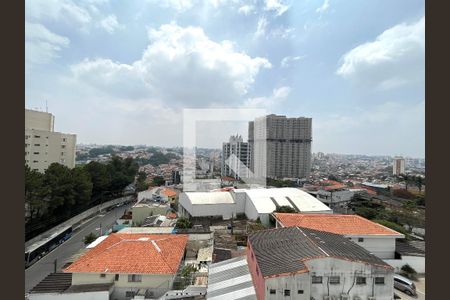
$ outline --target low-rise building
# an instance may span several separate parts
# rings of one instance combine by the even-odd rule
[[[341,235],[300,227],[290,227],[258,231],[249,236],[248,243],[247,259],[256,293],[257,299],[297,299],[301,300],[320,299],[347,299],[392,300],[394,293],[393,268],[382,260]]]
[[[319,230],[342,235],[352,241],[356,243],[380,258],[385,259],[390,259],[395,257],[396,239],[403,239],[404,235],[380,224],[376,223],[357,215],[327,214],[301,214],[279,213],[273,213],[277,228],[286,227],[299,226],[312,229]]]
[[[62,271],[72,274],[71,286],[77,286],[91,284],[114,284],[114,289],[111,294],[111,299],[129,299],[137,295],[141,295],[146,298],[159,297],[171,289],[175,277],[184,258],[188,236],[180,234],[129,234],[113,233]]]
[[[145,221],[147,217],[161,215],[165,216],[171,209],[169,205],[167,204],[156,202],[147,202],[145,203],[141,203],[137,204],[132,207],[132,221],[135,226],[141,226]]]
[[[271,188],[269,189],[261,188],[255,189],[236,189],[227,191],[213,192],[188,192],[180,194],[179,207],[179,212],[181,216],[194,217],[221,217],[224,219],[228,219],[239,214],[245,214],[248,219],[253,220],[260,219],[263,224],[270,225],[270,215],[281,206],[289,206],[297,212],[308,213],[332,213],[331,209],[314,197],[305,192],[295,188]]]

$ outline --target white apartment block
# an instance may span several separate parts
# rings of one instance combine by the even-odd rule
[[[54,131],[54,116],[50,113],[25,109],[25,162],[32,170],[36,170],[43,173],[51,163],[58,163],[66,166],[72,169],[75,165],[76,134],[67,134]]]
[[[395,157],[393,161],[393,175],[396,175],[405,174],[405,159],[401,157]]]
[[[250,146],[252,150],[251,157],[252,166],[251,168],[257,177],[280,178],[308,178],[310,173],[311,166],[312,118],[299,117],[297,118],[289,118],[282,116],[272,114],[264,117],[256,118],[255,121],[249,122],[249,131],[248,136]],[[265,167],[261,165],[265,163]]]
[[[236,179],[242,178],[246,178],[250,177],[249,171],[250,161],[250,150],[249,143],[243,141],[243,138],[239,135],[231,136],[228,143],[223,143],[222,151],[221,172],[221,176],[227,176],[232,177]],[[225,163],[228,159],[228,164]]]

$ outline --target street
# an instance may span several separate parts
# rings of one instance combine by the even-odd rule
[[[418,281],[414,281],[415,286],[416,284],[417,297],[413,297],[406,294],[396,289],[394,290],[397,295],[401,297],[402,300],[425,300],[425,278],[419,278]]]
[[[49,253],[40,260],[25,270],[25,292],[27,292],[36,285],[50,273],[54,272],[54,261],[57,260],[57,270],[60,271],[65,262],[69,258],[85,246],[83,240],[85,236],[92,232],[98,234],[99,234],[99,230],[95,230],[101,226],[103,232],[109,230],[117,219],[122,216],[125,210],[131,207],[132,204],[128,204],[120,207],[116,207],[108,212],[104,211],[85,224],[78,230],[74,233],[72,237]]]

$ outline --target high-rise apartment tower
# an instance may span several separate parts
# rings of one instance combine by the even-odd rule
[[[72,134],[59,133],[54,131],[54,116],[50,113],[37,111],[33,110],[25,109],[25,163],[32,169],[43,173],[51,163],[59,163],[73,169],[75,165],[75,157],[76,135]]]
[[[296,178],[301,179],[308,178],[310,174],[311,164],[312,122],[312,118],[299,117],[295,118],[271,114],[266,116],[257,118],[253,121],[249,122],[249,128],[248,137],[251,151],[251,168],[256,177],[279,178]]]

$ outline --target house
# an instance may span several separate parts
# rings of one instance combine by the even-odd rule
[[[129,234],[113,233],[66,268],[64,273],[72,273],[72,286],[91,284],[114,284],[114,289],[111,295],[111,299],[129,299],[138,294],[146,297],[159,297],[172,288],[172,284],[184,258],[188,236],[180,234],[176,235],[170,234]]]
[[[354,243],[341,235],[302,227],[288,227],[258,231],[250,235],[248,239],[247,260],[258,300],[267,299],[297,299],[301,300],[320,299],[349,299],[389,300],[393,299],[393,279],[394,271],[392,267],[360,246]]]
[[[166,187],[155,187],[157,188],[152,188],[138,193],[138,203],[142,201],[148,201],[165,202],[169,202],[171,203],[176,202],[177,195],[176,191],[170,188]]]
[[[396,239],[403,239],[404,235],[382,225],[371,221],[360,216],[356,215],[328,214],[301,214],[279,213],[273,213],[276,223],[276,227],[284,227],[299,226],[317,230],[329,232],[342,235],[361,246],[370,252],[382,259],[390,259],[395,257]]]
[[[261,188],[255,189],[235,189],[227,191],[213,192],[186,192],[180,194],[179,207],[179,213],[181,216],[194,217],[221,217],[224,219],[228,219],[239,214],[245,214],[248,219],[255,220],[259,218],[264,225],[270,225],[270,215],[278,208],[282,206],[288,206],[298,212],[307,213],[332,213],[331,209],[314,197],[299,189],[293,188],[271,188],[269,189]]]

